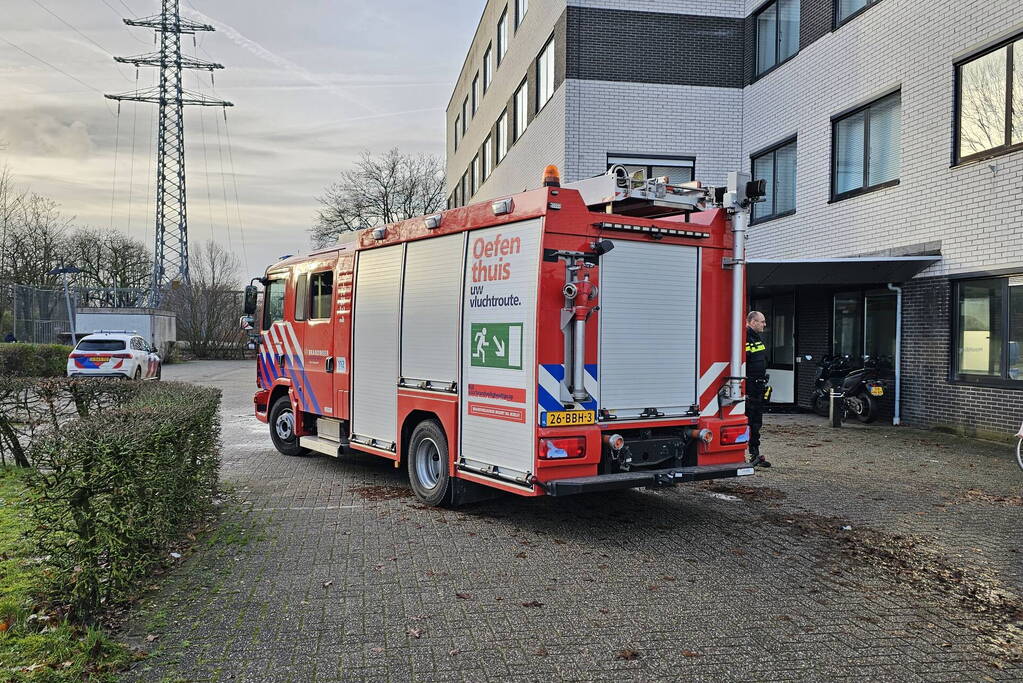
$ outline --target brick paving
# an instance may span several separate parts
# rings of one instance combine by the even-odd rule
[[[411,495],[404,472],[377,458],[285,458],[272,449],[265,426],[251,418],[252,366],[224,362],[169,366],[164,377],[209,383],[224,389],[224,481],[235,490],[214,531],[134,610],[123,635],[151,654],[128,674],[129,679],[281,681],[388,680],[816,680],[838,678],[911,681],[1019,680],[1023,675],[1018,646],[1002,642],[1019,633],[1023,524],[1020,474],[1006,446],[887,426],[830,428],[816,416],[768,416],[764,449],[776,466],[744,480],[558,499],[501,498],[458,510],[426,509]]]

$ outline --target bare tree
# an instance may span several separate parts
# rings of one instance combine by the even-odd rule
[[[365,151],[353,167],[342,172],[338,180],[327,187],[323,196],[316,199],[324,206],[318,213],[316,224],[309,230],[314,245],[321,246],[334,242],[343,233],[407,219],[440,210],[444,204],[444,188],[443,165],[439,157],[432,155],[405,155],[395,148],[377,158]]]
[[[238,257],[215,242],[209,241],[201,247],[190,248],[190,282],[172,290],[167,299],[167,304],[178,316],[177,328],[179,340],[188,341],[191,353],[200,358],[230,357],[242,349],[243,335],[239,327],[239,319],[243,312],[240,281],[240,265]]]

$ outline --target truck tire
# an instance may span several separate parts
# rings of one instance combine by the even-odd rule
[[[450,504],[451,480],[449,470],[449,461],[447,439],[441,426],[436,420],[425,420],[417,425],[412,434],[408,446],[407,467],[411,486],[415,494],[423,503],[433,506],[446,506]]]
[[[295,421],[294,412],[289,397],[285,395],[279,397],[272,405],[268,420],[272,442],[277,450],[282,454],[288,456],[300,456],[307,455],[309,451],[299,445],[299,438],[295,432]]]

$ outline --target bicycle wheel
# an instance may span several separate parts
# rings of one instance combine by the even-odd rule
[[[1020,438],[1017,444],[1017,454],[1016,452],[1018,466],[1023,470],[1023,438]]]

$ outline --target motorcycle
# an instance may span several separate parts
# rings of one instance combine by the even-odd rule
[[[835,356],[827,355],[822,358],[817,367],[812,402],[813,412],[826,417],[830,411],[830,397],[833,390],[841,393],[840,404],[843,419],[850,414],[859,421],[865,423],[873,422],[877,417],[880,399],[886,394],[887,382],[879,376],[886,363],[884,358],[865,357],[863,367],[855,368],[849,356]]]

